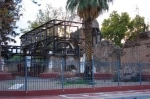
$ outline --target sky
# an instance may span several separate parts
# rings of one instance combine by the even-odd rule
[[[148,11],[150,8],[150,0],[114,0],[114,2],[112,3],[110,3],[109,7],[109,11],[107,11],[100,15],[97,19],[101,27],[101,25],[104,19],[108,18],[110,13],[115,10],[119,12],[119,13],[123,12],[127,12],[130,16],[131,18],[135,17],[135,15],[139,13],[140,16],[144,16],[145,18],[146,23],[148,23],[150,19],[150,12]],[[65,10],[66,1],[68,0],[34,0],[41,4],[41,6],[36,5],[30,0],[22,0],[22,4],[24,9],[23,11],[22,9],[23,15],[17,23],[17,26],[19,26],[19,28],[27,28],[28,26],[27,21],[30,20],[32,21],[35,20],[36,14],[37,13],[39,9],[44,9],[46,5],[46,4],[50,4],[54,7],[59,8],[57,7],[61,7]],[[10,43],[13,45],[20,45],[20,41],[18,36],[17,39],[16,37],[17,42],[16,44]],[[139,10],[137,11],[136,9],[138,6]],[[20,32],[19,30],[18,32]]]

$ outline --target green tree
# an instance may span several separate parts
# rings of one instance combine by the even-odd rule
[[[13,61],[20,61],[21,56],[16,56],[16,55],[12,57],[8,60]]]
[[[79,17],[83,20],[85,27],[83,30],[85,34],[85,57],[86,55],[85,64],[84,79],[87,80],[91,80],[92,78],[92,26],[91,26],[93,21],[100,15],[98,14],[102,14],[104,11],[108,10],[109,6],[108,5],[109,1],[112,2],[112,0],[67,0],[66,9],[72,12],[75,12],[77,9],[77,13]]]
[[[8,43],[8,42],[12,42],[16,43],[15,37],[20,34],[18,33],[16,33],[15,29],[19,28],[16,25],[16,23],[19,19],[22,14],[20,12],[21,7],[22,7],[19,0],[1,0],[0,3],[0,60],[2,59],[1,55],[1,53],[3,54],[2,57],[4,55],[3,52],[3,51],[6,52],[8,52],[8,49],[3,49],[4,44],[6,47]],[[5,53],[7,54],[9,53]]]
[[[14,31],[16,30],[14,29],[18,28],[16,25],[16,21],[18,21],[21,15],[19,11],[20,11],[21,6],[19,2],[19,0],[18,1],[8,0],[3,0],[5,1],[1,1],[0,6],[0,31],[1,43],[3,43],[3,44],[7,42],[8,41],[12,42],[16,42],[17,41],[13,38],[18,35],[20,35]]]
[[[133,19],[132,20],[127,12],[124,12],[120,14],[117,13],[117,11],[113,11],[110,15],[108,19],[106,19],[103,21],[101,30],[104,38],[105,39],[112,41],[115,45],[120,46],[122,45],[121,41],[124,40],[124,41],[129,40],[133,40],[136,35],[141,32],[142,32],[144,27],[143,28],[144,21],[144,17],[138,16],[137,16]]]
[[[148,30],[149,24],[146,24],[145,21],[144,17],[137,15],[136,15],[134,19],[132,19],[129,25],[129,31],[126,33],[124,34],[126,34],[125,39],[126,40],[134,40],[137,35],[142,32],[144,32]]]
[[[51,4],[47,4],[45,8],[45,10],[40,9],[36,15],[36,17],[34,21],[30,21],[30,20],[26,23],[28,23],[28,28],[26,29],[20,29],[22,33],[25,33],[43,24],[53,19],[56,19],[65,20],[71,21],[78,18],[76,17],[77,15],[75,13],[71,14],[72,13],[67,13],[64,11],[63,11],[61,7],[57,8],[53,7]],[[60,27],[59,28],[63,31],[63,29],[64,28]]]

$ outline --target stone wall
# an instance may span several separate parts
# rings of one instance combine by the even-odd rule
[[[98,41],[97,47],[96,45],[93,49],[93,54],[95,59],[98,59],[103,62],[109,62],[116,61],[116,56],[114,52],[115,47],[111,42],[107,41],[100,41],[99,43]]]
[[[99,41],[98,44],[93,48],[94,64],[95,68],[96,66],[96,72],[103,73],[113,73],[116,69],[116,64],[113,62],[116,62],[117,59],[115,51],[116,48],[111,42],[107,41]]]
[[[124,62],[138,62],[136,61],[145,62],[150,62],[150,39],[148,35],[150,34],[150,32],[145,32],[147,33],[147,37],[146,34],[144,37],[142,36],[137,37],[134,41],[130,42],[126,42],[124,47],[123,50],[123,55],[121,60]],[[143,34],[145,34],[144,32]]]
[[[124,46],[123,50],[123,54],[121,58],[121,62],[124,63],[122,62],[135,63],[139,63],[140,61],[141,65],[142,73],[147,73],[145,74],[150,73],[150,37],[148,36],[150,33],[150,32],[145,32],[147,33],[143,33],[143,34],[141,33],[142,36],[139,36],[139,37],[135,39],[135,41],[130,42],[126,42],[129,43],[125,45],[127,46]],[[140,69],[138,64],[136,67],[136,65],[132,65],[132,67],[134,67],[138,69]],[[144,34],[144,36],[142,35]],[[136,44],[135,42],[136,40]]]
[[[46,72],[60,72],[62,69],[62,57],[51,56],[49,60],[50,60],[49,63],[49,70]],[[78,64],[79,60],[76,58],[78,57],[67,56],[66,59],[66,65],[64,60],[64,65],[65,65],[64,69],[67,70],[68,66],[73,65],[77,68],[75,69],[79,69],[79,62]]]
[[[93,54],[95,63],[96,71],[96,72],[105,73],[112,73],[117,72],[117,64],[112,62],[117,62],[117,56],[115,52],[116,48],[116,46],[112,43],[109,41],[104,40],[102,41],[98,41],[98,44],[95,44],[93,48]],[[140,36],[136,38],[135,41],[127,41],[124,45],[122,49],[122,53],[120,57],[121,59],[121,66],[128,66],[125,64],[122,63],[138,63],[139,61],[142,62],[150,62],[150,38],[148,37],[145,38],[145,36],[143,37],[141,36],[140,38]],[[53,57],[52,59],[56,65],[53,65],[53,70],[59,70],[60,72],[61,63],[61,59],[57,57]],[[77,58],[73,58],[67,57],[67,62],[66,60],[67,65],[74,65],[79,69],[78,59]],[[76,34],[72,34],[72,38],[73,36],[78,38],[79,34],[81,38],[84,38],[83,30],[81,29],[75,32],[77,32]],[[143,65],[142,68],[145,73],[149,72],[150,70],[150,65]],[[84,41],[80,42],[82,43],[80,47],[84,49],[85,43]],[[137,66],[133,65],[136,67],[132,67],[138,69],[138,66],[136,65]],[[81,57],[83,56],[84,50],[83,51]],[[105,64],[108,63],[110,64]]]
[[[136,41],[128,41],[126,42],[124,47],[122,49],[122,53],[120,57],[121,59],[121,65],[123,69],[123,66],[132,66],[134,68],[139,69],[139,65],[134,63],[138,63],[141,62],[142,64],[142,72],[145,73],[150,73],[150,63],[149,65],[150,59],[150,38],[148,37],[138,37],[138,38],[134,40]],[[99,41],[96,47],[95,46],[93,52],[94,52],[93,54],[96,60],[97,59],[99,61],[105,62],[109,62],[108,63],[117,61],[117,56],[115,52],[115,48],[116,48],[113,44],[108,41],[101,41],[100,43]],[[111,66],[113,71],[117,69],[113,66]],[[105,69],[108,69],[106,66]],[[98,71],[102,72],[101,70]],[[125,63],[127,64],[124,64]]]

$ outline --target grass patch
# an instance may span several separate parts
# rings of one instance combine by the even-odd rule
[[[84,80],[78,80],[74,82],[66,82],[69,84],[88,84],[88,82]]]
[[[64,81],[63,83],[64,85],[77,84],[88,84],[90,83],[84,80],[78,80],[74,82],[68,82]],[[61,84],[61,82],[58,83]]]
[[[16,83],[13,82],[9,82],[10,85],[14,85]]]

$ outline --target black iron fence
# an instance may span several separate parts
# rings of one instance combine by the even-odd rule
[[[93,71],[88,74],[92,76],[87,76],[85,75],[84,64],[83,62],[78,63],[80,62],[73,61],[75,60],[65,62],[63,58],[61,58],[63,59],[50,61],[51,62],[45,61],[41,62],[41,61],[34,62],[20,61],[4,61],[6,62],[0,64],[0,90],[49,90],[58,89],[79,88],[100,87],[118,86],[139,85],[149,85],[150,83],[150,63],[141,62],[133,63],[127,63],[111,62],[107,62],[93,61],[92,70]],[[91,77],[91,80],[85,80],[85,77]]]

